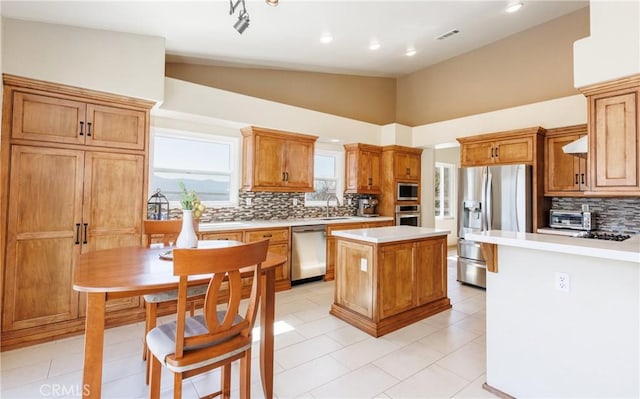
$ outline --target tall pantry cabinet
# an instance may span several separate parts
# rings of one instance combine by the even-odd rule
[[[2,167],[1,211],[6,222],[2,226],[2,349],[16,347],[79,331],[84,328],[85,298],[72,288],[74,266],[79,253],[122,246],[140,245],[146,197],[147,156],[150,102],[6,75],[4,79],[1,163]],[[108,301],[108,319],[115,324],[138,318],[143,311],[138,297]]]

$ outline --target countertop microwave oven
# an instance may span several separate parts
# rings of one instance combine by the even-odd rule
[[[419,184],[415,183],[408,183],[399,182],[397,185],[397,195],[396,199],[399,201],[413,201],[418,200],[419,196]]]

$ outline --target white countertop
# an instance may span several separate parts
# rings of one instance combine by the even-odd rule
[[[633,262],[640,264],[640,233],[622,242],[544,234],[522,233],[494,230],[476,233],[466,233],[465,238],[473,241],[491,243],[495,244],[548,251],[553,252],[566,253],[608,259]]]
[[[199,226],[199,232],[209,232],[252,229],[268,228],[287,227],[307,225],[319,225],[332,224],[374,222],[395,220],[393,217],[387,217],[383,216],[373,217],[343,216],[345,217],[335,217],[327,219],[323,218],[290,219],[276,220],[237,221],[230,222],[208,223],[201,223]]]
[[[332,232],[332,235],[372,243],[384,243],[408,240],[412,240],[440,236],[445,236],[451,232],[449,230],[409,226],[392,226],[390,227],[382,227],[362,229],[344,230]]]

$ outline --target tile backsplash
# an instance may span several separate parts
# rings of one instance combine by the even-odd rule
[[[239,196],[239,206],[235,207],[215,208],[207,208],[200,220],[204,223],[211,222],[245,221],[254,220],[275,220],[309,218],[325,216],[326,207],[305,207],[305,193],[248,192],[240,191]],[[335,207],[335,200],[332,200],[329,208],[330,216],[352,216],[356,214],[358,199],[363,195],[357,194],[344,194],[344,199],[339,207]],[[170,219],[181,218],[181,209],[175,208],[170,210]],[[252,205],[246,204],[248,199]],[[294,205],[294,200],[297,200],[297,205]]]
[[[552,197],[552,209],[557,210],[568,210],[581,211],[583,203],[589,205],[590,211],[595,212],[596,230],[618,232],[627,232],[640,233],[640,198],[621,197],[613,198],[584,198],[562,197]]]

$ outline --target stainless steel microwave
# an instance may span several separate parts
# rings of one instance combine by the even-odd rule
[[[399,201],[409,201],[418,200],[419,196],[419,184],[415,183],[403,183],[401,182],[397,184],[397,195],[396,199]]]

